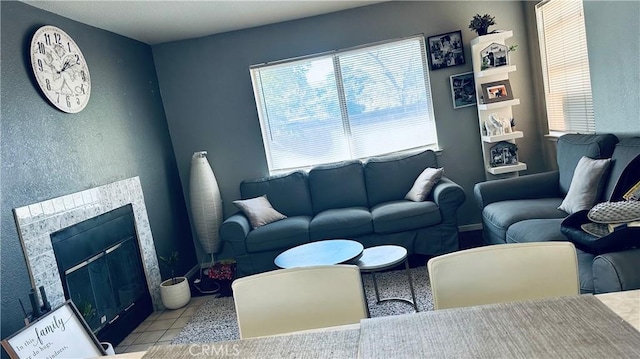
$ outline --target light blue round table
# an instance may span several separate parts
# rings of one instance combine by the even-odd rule
[[[329,240],[323,240],[300,245],[285,251],[275,258],[274,263],[280,268],[289,268],[322,265],[349,264],[355,264],[361,256],[363,252],[363,245],[356,241],[343,239],[333,239]]]

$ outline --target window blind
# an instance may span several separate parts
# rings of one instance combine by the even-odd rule
[[[536,5],[537,24],[540,44],[546,105],[549,131],[566,132],[595,133],[595,127],[585,27],[582,1],[570,0],[548,0]]]
[[[351,159],[356,159],[422,147],[437,147],[437,138],[423,36],[415,36],[408,38],[324,54],[270,64],[252,66],[251,73],[261,129],[270,172],[276,172]]]

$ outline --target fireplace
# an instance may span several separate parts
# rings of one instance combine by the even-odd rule
[[[89,324],[100,339],[116,344],[122,339],[109,333],[114,331],[112,325],[137,312],[135,322],[141,316],[146,317],[151,311],[163,309],[159,289],[161,280],[156,253],[139,178],[135,177],[94,188],[14,209],[14,215],[26,260],[32,285],[36,287],[44,286],[51,304],[54,309],[70,297],[79,309],[89,314],[95,310],[95,317],[90,317]],[[85,245],[81,245],[76,234],[87,232],[90,236],[101,231],[103,225],[107,226],[107,238],[92,237]],[[134,326],[129,329],[118,330],[118,335],[123,337],[133,330]],[[102,299],[105,293],[114,294],[109,300]],[[131,278],[124,279],[123,272],[134,274]],[[117,227],[118,235],[113,237],[113,227]],[[115,262],[127,264],[119,267]],[[88,289],[97,291],[90,295]],[[78,283],[85,284],[82,290]]]
[[[152,303],[144,275],[135,227],[132,206],[127,205],[50,234],[51,240],[65,296],[73,301],[99,340],[118,344],[125,336],[139,325],[152,311]]]

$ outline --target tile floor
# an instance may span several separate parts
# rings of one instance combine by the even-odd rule
[[[188,305],[182,308],[174,310],[166,310],[158,312],[154,312],[129,335],[115,348],[116,353],[144,351],[157,344],[170,344],[173,339],[182,329],[191,318],[202,303],[214,296],[198,296],[191,299]]]

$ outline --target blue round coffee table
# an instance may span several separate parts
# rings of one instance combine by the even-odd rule
[[[363,252],[363,245],[356,241],[343,239],[333,239],[329,240],[323,240],[300,245],[285,251],[275,258],[274,263],[280,268],[289,268],[321,265],[350,264],[355,264],[361,256]]]

